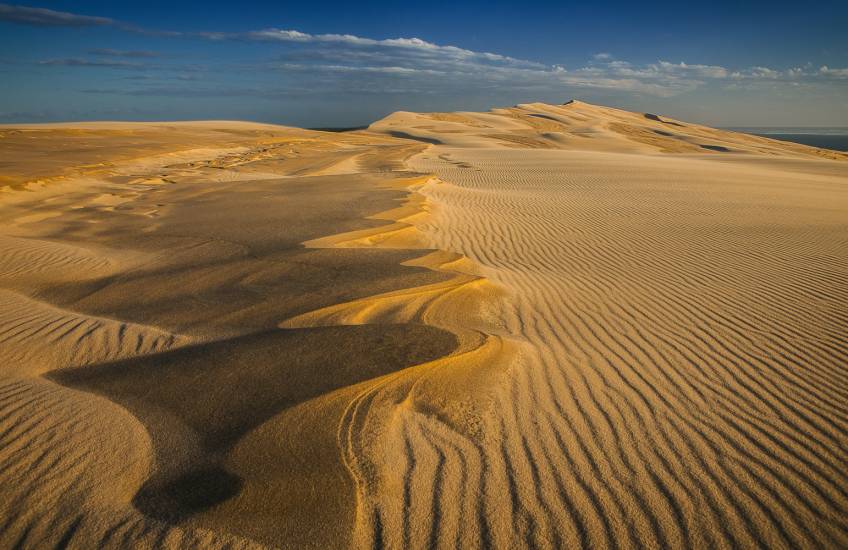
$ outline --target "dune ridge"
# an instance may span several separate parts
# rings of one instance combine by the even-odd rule
[[[73,176],[27,182],[32,197],[10,189],[3,198],[7,215],[0,250],[2,356],[10,361],[4,380],[13,388],[0,399],[10,426],[0,456],[16,467],[4,471],[21,477],[24,492],[7,492],[2,509],[29,511],[10,515],[1,536],[11,544],[73,544],[211,547],[249,547],[256,541],[274,546],[344,546],[353,535],[356,492],[344,463],[377,459],[360,453],[370,445],[358,428],[363,423],[361,402],[382,402],[438,366],[438,357],[449,353],[451,364],[475,365],[471,358],[493,356],[499,347],[476,330],[458,330],[460,340],[424,321],[449,295],[461,297],[455,309],[467,318],[479,298],[492,292],[459,256],[427,252],[423,258],[410,223],[423,205],[411,194],[407,204],[362,222],[349,202],[365,196],[362,208],[394,203],[409,185],[420,185],[422,176],[404,171],[403,160],[423,148],[418,144],[376,136],[340,135],[275,128],[276,136],[254,135],[250,127],[245,141],[228,148],[190,148],[177,153],[162,152],[154,142],[140,158],[117,157]],[[329,247],[319,244],[325,226],[364,238],[360,243]],[[27,429],[17,429],[31,402],[63,421],[49,422],[38,414]],[[96,479],[118,475],[126,483],[120,490],[97,497]],[[35,466],[40,456],[65,455],[80,465],[54,461],[55,475]],[[321,342],[337,341],[346,366],[340,373]],[[232,204],[236,191],[257,220],[251,225]],[[355,311],[321,323],[319,310]],[[126,456],[98,442],[105,436],[123,446]],[[308,210],[319,195],[328,220]],[[312,235],[311,249],[301,249],[299,235]],[[99,449],[104,455],[91,464],[73,456],[95,456]],[[337,294],[324,295],[328,286],[320,277],[331,278]],[[287,216],[279,237],[268,231]],[[34,505],[59,494],[57,506]],[[224,387],[238,387],[242,397],[234,400]],[[97,423],[100,414],[112,414],[113,424]],[[373,294],[376,307],[363,306]]]
[[[311,187],[321,188],[332,228],[351,226],[359,215],[333,205],[356,196],[367,210],[373,185],[360,163],[377,178],[416,146],[390,139],[325,134],[271,126],[245,125],[113,125],[90,128],[3,130],[4,150],[26,149],[11,169],[21,178],[4,192],[0,263],[0,357],[4,358],[0,454],[3,466],[1,546],[52,545],[182,547],[252,547],[249,537],[281,543],[283,528],[298,547],[311,527],[267,522],[271,535],[240,529],[237,519],[217,523],[195,509],[190,518],[162,515],[174,506],[155,484],[174,476],[220,457],[208,453],[194,426],[222,420],[187,397],[192,380],[180,378],[180,371],[207,378],[214,389],[216,372],[203,364],[207,348],[225,356],[269,353],[276,346],[309,347],[322,338],[341,338],[365,357],[359,366],[375,369],[364,347],[367,341],[399,334],[399,330],[267,332],[285,312],[316,302],[295,287],[287,293],[304,303],[282,306],[271,298],[256,299],[257,292],[282,276],[282,284],[312,278],[321,289],[321,273],[334,274],[346,264],[345,255],[298,256],[298,241],[269,246],[265,219],[276,220],[282,215],[274,207],[275,188],[285,192],[285,201],[313,201]],[[239,438],[241,430],[269,427],[278,439],[276,411],[302,399],[296,386],[286,396],[260,395],[246,412],[235,404],[223,413],[236,416],[234,426],[204,436],[215,446],[215,438]],[[452,341],[423,330],[405,332],[432,344],[410,344],[394,363],[429,357]],[[230,207],[233,185],[254,204],[265,204],[266,217],[249,228]],[[337,279],[338,292],[355,298],[357,281],[384,260],[376,256],[351,271],[352,284]],[[183,203],[190,218],[207,203],[207,221],[184,223],[173,213]],[[386,282],[373,281],[374,288],[391,288],[410,275],[384,268]],[[239,236],[219,232],[221,211],[237,217]],[[256,462],[255,452],[230,462],[225,466],[241,474]],[[328,383],[306,384],[306,396],[333,390],[333,372],[327,372]],[[158,382],[150,377],[174,383],[179,401],[157,394]],[[300,215],[300,232],[311,236],[322,221]],[[396,345],[391,340],[371,345],[385,360]],[[232,476],[211,470],[206,477],[213,484]],[[266,376],[262,360],[244,376]],[[328,500],[342,499],[347,492],[336,483]],[[337,191],[339,174],[359,179]],[[179,403],[190,403],[188,425],[180,417]],[[73,144],[74,157],[54,153]],[[264,510],[264,497],[246,508]],[[111,487],[99,488],[103,479],[118,479]],[[351,372],[353,382],[369,373]],[[285,264],[287,245],[294,260]],[[41,148],[31,147],[34,133]],[[249,477],[243,494],[253,489]]]
[[[22,157],[13,182],[0,196],[0,357],[9,361],[0,378],[0,483],[14,488],[0,493],[0,546],[297,547],[839,548],[848,545],[848,407],[848,247],[848,174],[844,154],[698,126],[656,115],[572,102],[562,105],[526,104],[484,113],[396,113],[360,132],[327,133],[251,124],[98,125],[42,132],[46,150],[64,150],[69,139],[114,140],[114,152],[89,150],[34,170],[40,156]],[[3,128],[4,136],[23,148],[32,137]]]
[[[493,283],[507,290],[503,315],[505,332],[522,343],[518,364],[509,369],[509,383],[497,389],[497,443],[480,446],[486,486],[476,497],[485,511],[453,530],[440,523],[439,544],[514,546],[734,548],[842,547],[848,540],[845,459],[846,292],[845,215],[848,210],[845,165],[814,158],[843,159],[843,155],[687,125],[663,118],[575,103],[563,106],[521,105],[519,111],[441,115],[398,113],[371,126],[371,130],[440,141],[408,162],[412,169],[437,175],[443,183],[418,189],[434,207],[429,236],[435,247],[470,257]],[[430,439],[431,448],[411,460],[437,465],[461,444]],[[575,122],[593,129],[591,138],[549,136],[551,125]],[[421,506],[435,518],[458,513],[436,490]],[[661,125],[683,135],[667,140],[644,140],[644,129]],[[677,146],[676,142],[709,144],[715,148]],[[395,540],[377,532],[369,542]],[[635,128],[610,126],[628,118]],[[404,488],[424,480],[398,487],[394,499],[401,500]],[[599,145],[571,146],[580,138]],[[409,525],[422,520],[409,510]]]
[[[339,446],[357,491],[356,519],[353,545],[421,546],[470,542],[481,535],[472,531],[460,537],[469,510],[480,510],[478,501],[484,480],[479,440],[493,437],[488,419],[494,402],[491,390],[508,371],[520,347],[499,328],[498,305],[504,291],[486,280],[473,262],[461,255],[436,250],[405,263],[453,275],[444,282],[398,290],[324,308],[282,322],[282,327],[364,324],[423,323],[447,330],[458,336],[459,346],[451,355],[367,382],[347,405],[338,429]],[[428,223],[430,203],[416,191],[426,185],[440,185],[438,179],[426,174],[391,182],[410,191],[404,206],[372,216],[393,223],[370,230],[362,230],[325,237],[305,244],[315,247],[369,247],[415,249],[433,249],[422,228]],[[432,510],[428,494],[435,491],[437,496],[463,505],[452,507],[441,522],[428,521]],[[403,507],[399,505],[395,488],[404,487]],[[421,454],[431,460],[421,462]]]
[[[491,400],[482,412],[474,402],[461,416],[474,417],[487,437],[478,440],[442,415],[445,397],[409,390],[402,374],[393,375],[391,385],[365,391],[342,426],[342,446],[352,450],[350,425],[367,441],[345,459],[359,488],[357,521],[359,545],[416,546],[537,545],[634,546],[641,544],[681,547],[755,545],[778,547],[812,542],[840,545],[846,535],[838,517],[845,504],[835,455],[818,477],[776,478],[773,463],[755,464],[767,474],[737,463],[701,478],[685,479],[707,463],[689,453],[720,452],[724,445],[711,414],[661,423],[661,435],[645,431],[661,409],[688,406],[740,409],[725,394],[711,395],[704,389],[728,373],[705,372],[700,362],[722,358],[733,382],[757,396],[750,384],[763,384],[763,378],[737,371],[742,357],[735,333],[703,336],[700,323],[722,319],[723,300],[693,329],[703,350],[653,333],[656,318],[639,309],[611,308],[606,317],[584,319],[581,311],[592,311],[603,295],[596,289],[586,298],[563,301],[556,272],[571,273],[564,263],[550,266],[552,282],[534,272],[547,263],[531,257],[505,271],[500,255],[517,254],[511,245],[530,252],[539,242],[480,241],[480,236],[498,236],[496,219],[510,219],[509,228],[539,239],[538,224],[547,218],[536,196],[525,227],[512,209],[541,190],[533,166],[561,160],[557,156],[508,155],[503,146],[553,150],[526,131],[478,136],[479,129],[493,126],[490,116],[416,115],[469,127],[469,137],[451,128],[448,144],[432,138],[433,128],[416,126],[388,130],[392,136],[431,142],[431,147],[407,163],[414,169],[440,177],[424,176],[406,207],[380,216],[397,222],[389,227],[317,240],[312,246],[408,246],[424,241],[432,247],[457,253],[479,273],[489,271],[500,290],[499,302],[508,308],[494,315],[487,330],[500,326],[512,349],[472,360],[498,364],[499,375],[486,381]],[[421,288],[334,306],[288,321],[330,324],[363,323],[419,315]],[[593,150],[586,159],[562,158],[585,162],[577,172],[616,178],[635,165],[650,177],[658,172],[617,152],[595,155]],[[724,146],[688,147],[635,139],[640,133],[613,126],[616,136],[603,139],[632,155],[632,142],[659,148],[658,153],[721,152]],[[705,166],[689,159],[669,166],[681,176],[692,169],[716,179],[739,177],[740,167]],[[755,151],[747,139],[698,128],[693,138],[737,143],[737,152],[764,154],[761,143],[754,138]],[[785,501],[781,491],[794,482],[823,500]],[[428,322],[461,333],[459,324],[438,307],[423,318]],[[767,154],[829,157],[829,153],[777,144]],[[447,367],[429,374],[442,389],[451,385],[451,359],[436,362]],[[583,456],[568,458],[570,467],[563,472],[555,464],[576,437]],[[839,387],[827,385],[838,393],[822,398],[813,393],[805,395],[838,415]],[[736,436],[750,444],[763,428],[732,424]],[[755,476],[760,485],[734,492],[739,476]],[[566,248],[571,261],[598,263],[600,259]],[[559,373],[564,357],[590,372]],[[405,450],[365,462],[371,448]],[[791,506],[798,506],[805,520],[817,521],[823,531],[807,529]],[[580,218],[571,218],[571,227],[547,227],[571,233],[581,230]],[[778,175],[741,170],[750,182]],[[558,310],[576,318],[570,325],[556,326]],[[615,264],[592,266],[592,274],[615,273]],[[371,126],[372,132],[393,125],[401,113]],[[558,176],[559,167],[553,163],[538,176],[546,179]],[[717,516],[694,519],[695,511],[706,505]],[[757,491],[777,500],[778,512],[772,511]],[[533,121],[530,132],[551,131],[549,124]],[[693,312],[691,303],[673,317],[680,322]],[[790,446],[778,445],[792,459],[805,461]],[[788,384],[807,383],[783,369]],[[494,422],[486,416],[494,411],[511,411]],[[515,508],[500,514],[507,493]],[[514,187],[503,187],[503,179],[519,174]],[[575,215],[586,201],[575,201],[568,211]],[[610,234],[604,238],[627,243],[624,234]],[[827,365],[831,358],[825,353],[811,359]],[[555,248],[544,250],[549,263],[557,257]],[[525,270],[536,265],[527,278],[509,272]],[[508,119],[526,119],[528,114],[509,112]],[[564,339],[556,333],[570,329],[577,335]],[[669,315],[684,298],[671,298]],[[819,178],[829,184],[841,181],[826,174]],[[761,352],[748,365],[760,369]],[[770,453],[774,438],[758,448]],[[742,457],[756,462],[762,455],[746,453]],[[624,253],[629,268],[640,263]],[[419,408],[425,415],[410,414],[406,407]],[[704,378],[693,381],[687,366]],[[536,305],[537,310],[520,308],[525,301]],[[692,441],[673,443],[673,434]],[[725,337],[731,340],[729,352],[722,348]],[[693,481],[701,494],[686,489]],[[670,123],[652,115],[650,122]],[[529,327],[549,325],[539,333]],[[838,331],[839,315],[830,325]]]
[[[497,108],[485,113],[466,112],[458,113],[415,113],[399,111],[367,127],[370,132],[408,138],[436,145],[475,148],[507,147],[511,148],[625,152],[651,154],[659,153],[696,154],[749,154],[784,157],[819,158],[847,160],[846,153],[703,126],[649,113],[636,113],[572,100],[562,105],[538,103],[521,104],[508,108]]]
[[[190,339],[157,328],[76,313],[51,306],[12,292],[0,290],[0,335],[0,358],[7,369],[17,375],[25,374],[38,374],[59,368],[112,361],[126,357],[159,352],[181,345]],[[33,371],[22,366],[32,366]]]

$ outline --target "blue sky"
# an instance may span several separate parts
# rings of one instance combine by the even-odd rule
[[[718,126],[848,126],[848,1],[805,4],[779,2],[641,3],[498,2],[273,2],[269,1],[205,2],[151,0],[144,2],[64,1],[22,5],[0,4],[0,122],[115,119],[122,120],[247,119],[303,126],[345,126],[366,124],[395,110],[478,110],[530,101],[562,102],[572,98],[635,110],[648,111]]]

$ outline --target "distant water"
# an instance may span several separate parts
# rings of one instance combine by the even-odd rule
[[[811,146],[841,151],[848,151],[848,127],[735,127],[726,129],[780,140],[793,142]]]

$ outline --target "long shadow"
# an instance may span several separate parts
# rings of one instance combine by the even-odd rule
[[[130,410],[149,430],[157,456],[157,472],[147,481],[133,500],[136,507],[151,517],[175,523],[233,497],[242,489],[244,481],[221,466],[227,452],[247,433],[289,407],[335,390],[452,353],[458,344],[453,334],[427,325],[387,325],[338,326],[302,329],[276,329],[216,342],[182,348],[163,353],[107,364],[57,371],[47,377],[64,385],[102,395]]]
[[[731,152],[731,149],[730,149],[726,147],[716,145],[698,144],[701,148],[714,151],[721,152]]]
[[[684,125],[675,122],[663,120],[660,116],[650,113],[644,113],[644,117],[648,119],[670,125],[683,127]]]
[[[544,114],[532,113],[528,115],[536,118],[540,118],[550,120],[556,122],[561,122],[560,120],[552,116],[546,115]]]
[[[394,130],[387,132],[392,136],[397,138],[408,139],[422,142],[435,145],[441,145],[443,142],[437,139],[420,136],[415,136],[401,131]]]

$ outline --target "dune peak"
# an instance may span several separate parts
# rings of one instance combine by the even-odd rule
[[[733,154],[826,158],[834,160],[848,160],[845,153],[679,121],[673,118],[652,113],[633,112],[613,107],[590,104],[575,98],[559,105],[540,102],[521,103],[511,107],[494,108],[487,112],[446,112],[418,113],[398,111],[370,125],[369,131],[428,143],[463,147],[553,149],[629,153],[673,153],[706,155]]]

